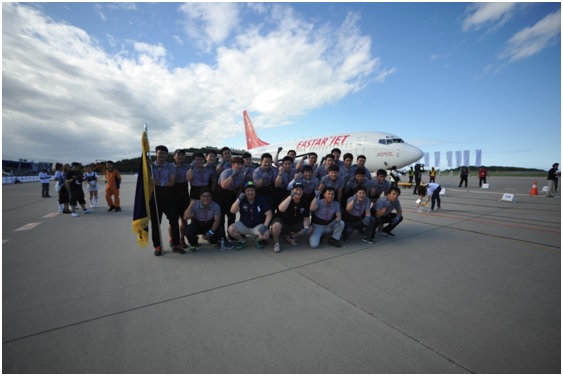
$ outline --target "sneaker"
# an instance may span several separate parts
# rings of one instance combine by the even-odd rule
[[[373,238],[369,238],[365,236],[363,236],[362,239],[362,241],[370,244],[375,244],[375,239]]]
[[[235,248],[235,244],[234,244],[231,242],[227,240],[226,241],[225,239],[224,244],[225,249],[230,249],[228,250]]]
[[[157,246],[155,247],[154,256],[162,256],[162,251],[160,246]]]
[[[338,240],[332,237],[331,237],[328,242],[328,244],[329,244],[337,248],[340,248],[341,246],[341,245]]]
[[[256,237],[255,239],[256,245],[257,248],[260,249],[264,248],[264,244],[263,243],[260,239]]]
[[[121,208],[120,207],[116,207],[115,210],[115,212],[120,212],[121,210]]]
[[[181,254],[185,254],[186,253],[183,248],[179,245],[177,245],[172,248],[173,252]]]
[[[80,216],[77,212],[73,211],[72,213],[72,217],[79,217]]]
[[[82,212],[85,214],[89,214],[92,213],[92,210],[90,209],[86,209]]]
[[[111,205],[107,211],[110,212],[114,210],[115,210],[115,206],[112,205],[112,207]]]
[[[289,235],[285,235],[284,238],[286,241],[288,243],[293,246],[297,246],[298,244],[295,240],[294,238]]]
[[[239,241],[236,245],[236,249],[239,250],[241,250],[245,248],[247,244],[247,242],[245,241]]]
[[[182,240],[181,243],[182,248],[187,249],[188,247],[188,246],[184,240]]]
[[[189,245],[188,249],[187,250],[188,253],[193,253],[197,252],[197,247],[194,245]]]
[[[377,233],[380,233],[381,234],[383,227],[383,225],[379,225],[377,228]]]
[[[274,248],[274,252],[277,253],[281,252],[280,244],[279,243],[275,243]]]
[[[395,235],[389,231],[387,231],[383,230],[382,233],[382,235],[390,237],[395,237]]]

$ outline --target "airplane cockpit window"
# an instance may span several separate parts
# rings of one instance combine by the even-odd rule
[[[395,143],[404,143],[404,141],[402,139],[398,138],[387,138],[383,139],[379,139],[379,144],[385,145],[389,145]]]

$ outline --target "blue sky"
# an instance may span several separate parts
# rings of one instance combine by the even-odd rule
[[[26,159],[86,163],[99,159],[121,159],[139,156],[143,122],[148,122],[151,147],[164,143],[170,149],[205,146],[246,148],[242,112],[247,108],[261,139],[271,143],[350,130],[391,132],[429,153],[432,166],[435,152],[441,152],[441,168],[446,168],[446,152],[470,150],[470,165],[475,163],[475,150],[482,150],[481,164],[549,169],[553,162],[561,162],[561,3],[20,3],[3,3],[3,100],[2,159]]]

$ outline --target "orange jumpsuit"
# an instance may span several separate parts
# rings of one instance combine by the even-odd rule
[[[119,190],[117,181],[121,182],[121,177],[119,171],[115,169],[111,171],[107,169],[105,175],[107,180],[106,191],[106,199],[108,206],[113,207],[119,208],[120,206]],[[111,199],[113,195],[113,200]]]

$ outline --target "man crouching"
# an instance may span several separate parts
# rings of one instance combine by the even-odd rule
[[[240,193],[239,197],[232,205],[230,209],[231,214],[235,214],[240,211],[240,219],[228,227],[228,232],[232,237],[238,241],[235,249],[241,250],[246,246],[247,242],[243,239],[242,235],[255,235],[256,248],[263,248],[265,243],[270,236],[270,232],[268,229],[273,217],[273,213],[267,200],[261,196],[257,196],[256,191],[256,187],[252,181],[247,181],[244,186],[244,192]]]
[[[279,242],[280,235],[284,234],[284,239],[293,246],[298,245],[294,238],[301,235],[309,235],[313,232],[310,226],[310,216],[309,201],[303,199],[303,184],[299,182],[294,184],[290,195],[283,200],[279,205],[272,224],[272,233],[275,244],[274,247],[274,252],[280,252],[281,248]]]

